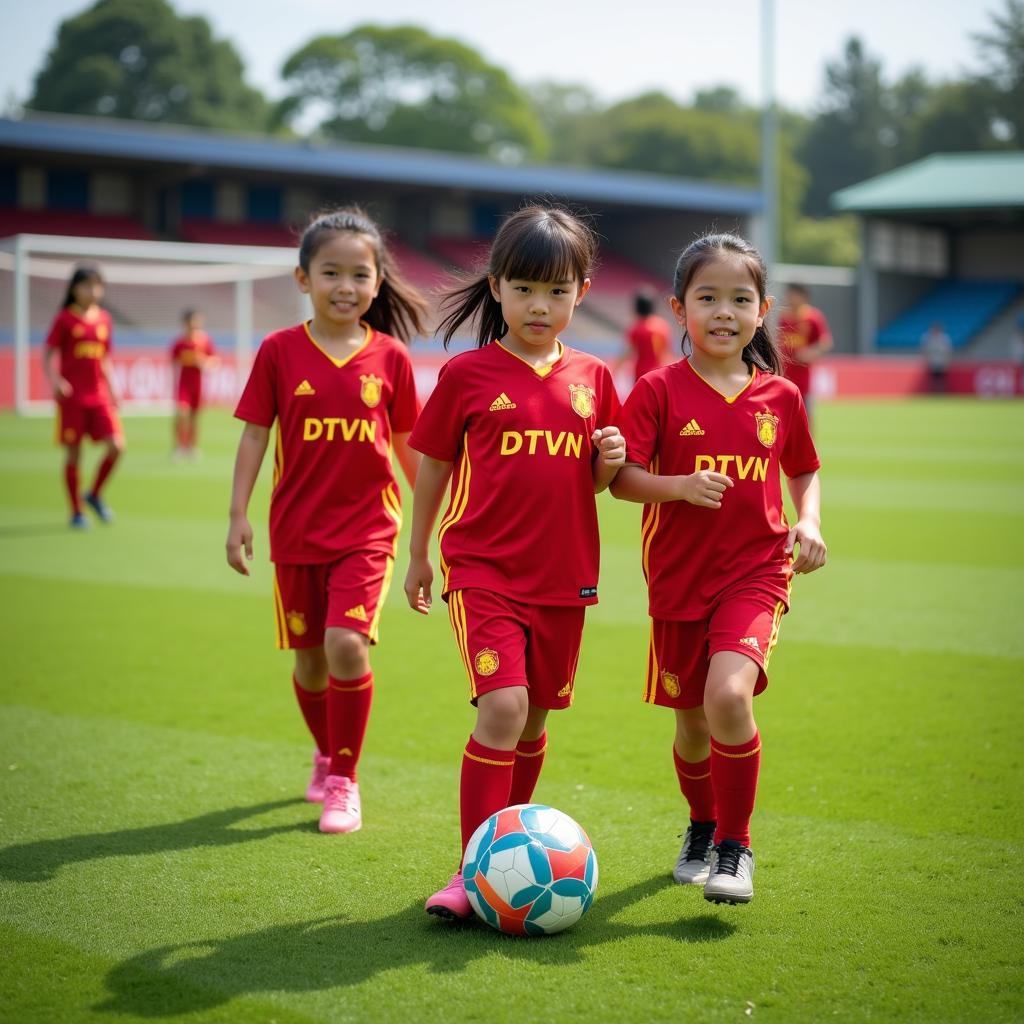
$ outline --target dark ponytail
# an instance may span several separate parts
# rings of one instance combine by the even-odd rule
[[[98,268],[92,265],[79,265],[74,270],[68,284],[62,307],[66,309],[75,303],[74,292],[76,286],[85,281],[103,282],[103,278]]]
[[[436,331],[442,334],[446,349],[462,323],[475,320],[477,346],[482,347],[505,336],[508,330],[500,305],[492,293],[489,278],[532,281],[586,280],[591,274],[596,256],[596,237],[590,227],[577,215],[562,207],[551,205],[530,205],[509,216],[501,225],[495,237],[486,265],[462,284],[444,294],[440,304],[442,318]]]
[[[722,254],[737,255],[746,261],[754,281],[760,302],[767,298],[766,271],[764,261],[755,247],[745,239],[733,234],[718,233],[704,235],[690,244],[679,257],[675,269],[673,287],[675,296],[680,303],[684,302],[685,293],[697,272],[705,265]],[[782,373],[782,360],[778,346],[769,328],[763,323],[755,332],[751,340],[742,350],[743,361],[766,372],[778,374]],[[688,338],[684,336],[684,355]]]
[[[407,343],[416,335],[425,335],[428,304],[421,292],[403,278],[378,226],[358,206],[350,206],[321,214],[313,218],[302,234],[299,247],[299,265],[308,274],[312,260],[327,238],[335,234],[348,233],[358,234],[365,237],[373,250],[378,272],[381,282],[379,291],[363,318],[374,329],[394,336]]]

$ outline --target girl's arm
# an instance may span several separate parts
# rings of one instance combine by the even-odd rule
[[[229,517],[229,530],[226,543],[228,564],[238,573],[248,576],[250,572],[246,562],[253,559],[253,532],[247,516],[248,505],[268,443],[270,428],[246,422],[240,440],[235,463]]]
[[[600,493],[607,488],[625,463],[626,449],[625,440],[617,427],[609,426],[595,431],[591,439],[597,450],[593,468],[594,490],[595,494]]]
[[[114,406],[119,406],[119,397],[114,384],[114,377],[111,359],[107,356],[101,360],[100,366],[101,372],[106,381],[109,395]]]
[[[810,573],[820,568],[826,563],[827,549],[820,531],[820,481],[816,471],[788,479],[789,490],[797,512],[798,522],[790,529],[786,543],[786,553],[791,555],[797,543],[801,551],[792,566],[794,573]]]
[[[452,462],[438,460],[428,456],[422,456],[415,482],[412,525],[410,532],[410,562],[404,587],[410,607],[422,614],[427,614],[432,602],[431,587],[433,579],[433,571],[428,558],[430,537],[453,466]]]
[[[58,349],[49,347],[44,350],[43,365],[45,374],[50,384],[55,398],[70,397],[73,391],[72,385],[55,370],[54,362]]]
[[[722,498],[726,489],[735,485],[731,478],[723,474],[708,470],[702,470],[690,475],[667,476],[652,474],[637,464],[629,463],[620,470],[610,485],[612,494],[619,499],[641,503],[657,503],[682,500],[698,506],[716,509],[721,507]]]
[[[421,458],[420,453],[407,444],[411,431],[392,435],[392,444],[394,453],[410,487],[415,487],[417,475]]]

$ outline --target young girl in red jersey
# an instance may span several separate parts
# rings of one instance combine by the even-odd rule
[[[295,650],[294,693],[317,746],[307,800],[324,803],[319,825],[323,832],[353,832],[362,826],[356,770],[369,718],[373,687],[368,648],[377,641],[379,615],[390,583],[401,514],[399,494],[392,466],[392,449],[410,484],[414,483],[419,459],[406,442],[418,412],[411,360],[401,339],[423,332],[424,300],[401,277],[376,225],[357,208],[347,208],[314,218],[302,236],[296,278],[300,289],[311,297],[313,319],[270,335],[262,343],[234,415],[245,421],[235,465],[227,546],[228,564],[246,576],[254,545],[246,510],[273,425],[277,421],[270,531],[278,648]]]
[[[112,319],[100,304],[104,294],[104,282],[99,270],[89,265],[74,269],[62,307],[54,321],[45,343],[43,366],[57,404],[57,441],[65,447],[65,483],[71,508],[71,528],[86,529],[89,525],[83,511],[79,488],[79,469],[82,438],[87,435],[94,441],[103,443],[105,450],[92,485],[83,498],[102,522],[110,523],[115,515],[100,495],[124,447],[123,431],[116,411],[117,399],[110,359],[112,339]],[[59,354],[59,369],[53,365]]]
[[[175,414],[174,421],[174,458],[196,458],[197,422],[202,398],[202,376],[204,371],[212,366],[217,359],[212,340],[203,329],[203,316],[198,310],[185,310],[182,319],[184,333],[173,342],[170,351],[170,358],[174,373]]]
[[[759,769],[761,745],[751,700],[767,686],[767,666],[789,598],[791,576],[820,569],[827,555],[820,531],[819,465],[798,387],[780,375],[779,353],[763,321],[770,307],[762,259],[750,244],[734,235],[708,235],[692,243],[677,261],[672,308],[693,348],[688,358],[649,373],[638,382],[623,410],[623,428],[628,440],[627,463],[611,486],[616,497],[644,503],[642,552],[652,623],[645,701],[675,709],[676,730],[673,754],[679,784],[690,810],[690,822],[673,876],[682,884],[703,884],[706,900],[745,904],[753,895],[749,830]],[[785,473],[798,518],[790,528],[783,510],[780,470]]]
[[[485,273],[448,296],[443,308],[450,311],[441,324],[446,346],[462,323],[476,319],[478,349],[455,357],[444,366],[409,443],[423,454],[415,491],[406,592],[411,607],[424,614],[431,606],[433,575],[427,544],[450,477],[450,503],[439,530],[444,596],[478,715],[463,755],[460,794],[462,849],[482,820],[506,806],[530,801],[546,750],[545,722],[548,711],[570,706],[586,606],[597,601],[598,535],[595,494],[608,486],[625,457],[625,442],[614,425],[620,408],[608,367],[595,357],[565,347],[558,339],[589,288],[596,241],[588,227],[566,210],[531,205],[507,219],[496,236]],[[460,870],[446,887],[427,899],[426,911],[449,919],[471,914]]]

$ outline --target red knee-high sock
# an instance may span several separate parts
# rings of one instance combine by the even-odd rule
[[[119,458],[120,453],[115,451],[104,458],[99,465],[90,493],[95,496],[99,496],[101,490]]]
[[[79,470],[77,465],[73,464],[65,464],[64,471],[65,484],[67,491],[71,508],[74,514],[81,514],[82,508],[79,485]]]
[[[754,806],[760,763],[761,742],[758,732],[746,743],[730,746],[711,739],[711,777],[718,815],[715,839],[716,844],[726,840],[734,840],[745,846],[750,846],[749,825]]]
[[[546,731],[536,740],[520,740],[515,750],[515,760],[508,802],[510,806],[530,802],[542,769],[547,743]]]
[[[509,797],[516,758],[514,751],[494,749],[481,744],[471,736],[464,751],[460,788],[460,806],[462,843],[463,851],[477,827],[491,815],[509,805]]]
[[[325,757],[330,750],[327,728],[327,689],[316,692],[304,689],[293,674],[293,687],[302,715],[309,730],[314,739],[320,754]]]
[[[179,416],[176,425],[176,442],[178,447],[182,449],[187,448],[187,427],[184,418]]]
[[[373,692],[373,672],[356,679],[342,680],[329,676],[326,716],[331,758],[330,774],[345,776],[355,781],[357,766],[369,719]]]
[[[673,745],[673,758],[680,789],[689,806],[691,820],[698,822],[715,822],[716,818],[715,792],[712,785],[710,756],[699,762],[688,762],[683,759]]]

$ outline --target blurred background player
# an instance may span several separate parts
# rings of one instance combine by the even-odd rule
[[[947,389],[947,377],[953,351],[952,341],[941,322],[934,322],[921,338],[921,348],[929,371],[929,391],[934,394],[944,394]]]
[[[170,357],[174,374],[175,413],[174,420],[174,445],[173,456],[177,458],[195,458],[197,454],[197,432],[198,414],[202,400],[202,373],[216,363],[216,355],[212,340],[203,329],[203,315],[195,310],[186,310],[182,316],[184,333],[171,344]]]
[[[235,464],[227,545],[228,564],[248,576],[254,538],[246,511],[274,422],[278,423],[270,517],[270,557],[274,565],[274,593],[278,648],[295,650],[294,693],[317,746],[307,800],[324,802],[319,824],[321,832],[347,833],[361,828],[361,806],[356,772],[374,695],[368,648],[377,642],[379,618],[392,575],[402,508],[392,463],[392,449],[411,486],[415,481],[419,457],[406,443],[419,411],[411,361],[404,340],[424,331],[425,301],[401,277],[375,223],[355,207],[314,218],[301,237],[296,280],[313,305],[313,319],[269,335],[261,345],[234,415],[245,422]]]
[[[460,804],[462,852],[477,827],[497,810],[530,800],[545,757],[547,713],[571,706],[586,606],[597,602],[599,543],[595,493],[604,490],[625,458],[625,444],[614,423],[620,409],[609,367],[596,357],[565,347],[558,338],[589,288],[596,243],[590,228],[566,210],[530,205],[507,218],[496,235],[485,272],[448,295],[442,308],[450,311],[439,327],[447,345],[463,322],[476,320],[478,348],[446,362],[409,443],[424,454],[415,490],[406,595],[411,607],[425,615],[432,601],[433,570],[428,559],[429,540],[447,482],[452,480],[449,508],[439,529],[444,596],[478,716],[461,761]],[[426,901],[426,912],[451,920],[472,914],[460,868],[448,884]]]
[[[102,522],[110,523],[115,515],[100,495],[124,447],[123,431],[116,411],[117,399],[110,359],[112,340],[112,319],[100,304],[104,295],[104,283],[98,268],[82,265],[73,271],[60,313],[55,318],[45,342],[43,365],[57,404],[56,438],[65,448],[64,478],[71,510],[70,526],[77,529],[86,529],[90,525],[83,512],[79,483],[81,444],[84,435],[104,445],[104,453],[91,486],[83,499]]]
[[[675,358],[672,348],[672,330],[667,320],[655,314],[655,293],[649,289],[640,291],[634,297],[634,311],[637,317],[626,333],[627,348],[618,365],[628,361],[632,364],[633,383],[650,370],[667,364]]]
[[[644,503],[642,563],[648,586],[652,628],[644,700],[675,710],[676,732],[673,753],[678,783],[690,810],[690,822],[673,875],[680,884],[703,884],[706,900],[742,904],[753,898],[750,828],[760,765],[761,740],[753,714],[753,697],[767,687],[767,667],[789,599],[792,574],[815,570],[825,563],[826,549],[820,533],[819,463],[798,389],[779,375],[780,356],[763,321],[769,309],[763,260],[748,242],[734,235],[709,235],[695,241],[682,254],[675,269],[673,309],[693,348],[687,358],[642,377],[623,407],[623,428],[628,444],[627,463],[611,486],[616,497]],[[779,470],[787,476],[798,519],[791,529],[785,520]],[[796,544],[800,555],[790,564]]]
[[[811,365],[833,347],[831,330],[823,313],[809,303],[810,293],[805,285],[793,283],[786,287],[783,307],[780,312],[778,328],[783,361],[782,365],[785,376],[796,384],[800,392],[809,416],[811,411]]]

